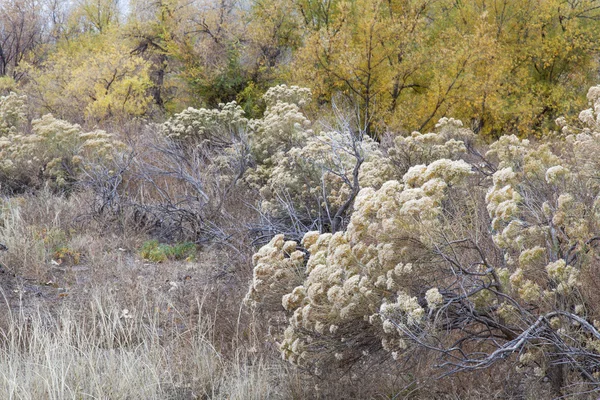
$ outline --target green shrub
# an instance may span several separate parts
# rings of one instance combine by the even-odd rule
[[[194,243],[190,242],[184,242],[171,245],[158,243],[158,240],[149,240],[144,243],[140,251],[140,256],[146,260],[159,263],[169,260],[182,260],[184,259],[189,260],[194,259],[196,252],[196,247]]]

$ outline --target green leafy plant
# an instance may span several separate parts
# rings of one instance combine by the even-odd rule
[[[184,242],[171,245],[159,243],[158,240],[148,240],[142,246],[140,252],[141,257],[146,260],[159,263],[169,260],[191,260],[195,258],[196,250],[195,244],[191,242]]]

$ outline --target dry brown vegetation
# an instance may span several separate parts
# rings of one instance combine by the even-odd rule
[[[158,263],[142,259],[138,250],[150,236],[135,230],[113,231],[106,225],[87,219],[81,220],[80,211],[88,200],[88,194],[80,193],[67,198],[43,190],[35,194],[6,199],[3,204],[0,239],[9,249],[2,254],[0,342],[0,397],[24,399],[62,399],[86,397],[118,399],[132,398],[165,399],[225,398],[230,399],[300,398],[357,398],[390,395],[399,387],[407,384],[404,378],[390,375],[388,368],[373,366],[369,376],[347,375],[343,372],[329,380],[316,379],[281,360],[268,331],[271,323],[242,305],[251,271],[249,261],[220,246],[203,246],[191,261],[174,260]]]

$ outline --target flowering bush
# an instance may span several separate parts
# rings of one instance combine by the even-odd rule
[[[263,97],[267,105],[263,118],[251,121],[251,132],[250,141],[253,155],[258,163],[269,165],[274,163],[277,158],[290,149],[303,143],[313,134],[311,123],[302,112],[300,108],[304,103],[310,100],[310,90],[293,86],[280,85],[269,89]]]
[[[199,109],[189,108],[177,114],[164,123],[162,127],[164,134],[172,139],[194,141],[198,143],[209,142],[213,145],[220,144],[230,144],[233,138],[237,137],[244,131],[248,121],[244,116],[244,112],[240,106],[235,102],[224,104],[220,104],[218,109]]]
[[[3,176],[3,180],[9,189],[21,190],[26,186],[37,186],[43,181],[48,181],[54,189],[68,189],[71,184],[75,182],[83,171],[108,162],[119,152],[124,150],[126,146],[111,135],[101,130],[97,130],[90,132],[82,132],[81,127],[55,118],[48,113],[41,118],[32,121],[32,130],[30,134],[10,133],[0,139],[0,170]]]
[[[315,229],[322,231],[336,231],[347,222],[347,216],[360,187],[369,186],[378,188],[393,175],[394,166],[383,153],[376,142],[362,132],[354,130],[347,120],[339,116],[334,126],[318,130],[302,113],[301,106],[310,100],[309,89],[281,85],[270,89],[263,97],[268,107],[262,120],[252,121],[251,150],[258,165],[246,174],[246,181],[259,190],[262,197],[261,210],[271,221],[288,221],[288,232],[295,231],[300,238],[307,230]]]
[[[466,162],[441,159],[424,168],[414,167],[405,174],[404,183],[389,180],[378,190],[370,188],[362,189],[355,203],[355,210],[347,230],[333,235],[310,232],[305,235],[302,244],[310,254],[306,267],[304,282],[289,295],[283,297],[283,306],[292,315],[280,347],[285,358],[300,364],[311,363],[314,351],[318,356],[320,364],[324,362],[323,339],[328,338],[328,347],[335,359],[340,361],[364,352],[371,354],[382,347],[394,353],[407,347],[404,340],[386,324],[380,314],[382,306],[387,316],[405,313],[406,321],[412,325],[420,321],[424,315],[424,310],[413,296],[409,296],[410,281],[408,277],[424,267],[402,261],[411,255],[409,247],[395,252],[399,233],[423,242],[432,242],[431,234],[439,228],[443,202],[449,185],[456,191],[471,173],[471,168]],[[311,339],[315,335],[322,337],[318,343],[319,351],[311,346]],[[250,296],[260,296],[260,291],[254,286]],[[351,337],[361,331],[361,340]],[[346,344],[351,339],[352,346]]]
[[[379,188],[363,187],[357,197],[347,230],[334,233],[307,232],[301,243],[287,242],[280,235],[255,255],[255,276],[247,300],[270,310],[284,308],[289,323],[278,339],[283,358],[318,372],[326,367],[389,354],[396,359],[418,348],[439,353],[445,372],[468,371],[487,367],[512,354],[520,354],[519,371],[548,378],[555,393],[561,393],[568,378],[594,380],[600,357],[600,313],[595,275],[600,214],[597,155],[600,151],[600,129],[596,117],[600,109],[600,88],[592,88],[588,96],[595,107],[581,114],[582,127],[561,126],[563,132],[551,134],[545,143],[536,143],[506,135],[488,146],[476,142],[473,133],[463,128],[459,121],[444,119],[438,125],[438,132],[398,138],[387,153],[401,179],[388,180]],[[309,255],[305,260],[301,248]]]
[[[393,144],[388,150],[388,155],[400,174],[404,174],[411,166],[422,164],[427,164],[441,158],[456,159],[465,155],[467,148],[474,140],[475,136],[472,131],[463,127],[462,122],[451,118],[442,118],[436,125],[436,132],[424,133],[414,132],[407,136],[403,136],[399,135],[394,138]]]
[[[269,108],[270,107],[275,106],[278,102],[291,104],[295,104],[300,107],[302,107],[310,103],[312,96],[310,89],[297,86],[288,86],[284,84],[269,88],[263,96],[263,99]]]
[[[10,92],[7,96],[0,96],[0,136],[4,136],[10,134],[15,134],[26,121],[26,105],[27,97],[23,95],[19,95],[14,92]]]
[[[249,120],[245,118],[243,110],[235,102],[220,105],[219,109],[187,109],[165,122],[161,128],[163,136],[187,148],[187,158],[191,158],[191,152],[199,153],[204,161],[204,168],[213,175],[217,174],[222,182],[233,184],[242,174],[246,184],[262,195],[260,210],[270,221],[286,221],[283,225],[294,226],[299,236],[311,229],[333,230],[347,222],[346,214],[361,186],[379,187],[393,175],[394,166],[384,155],[376,142],[358,132],[353,132],[347,124],[331,130],[316,131],[300,108],[310,100],[309,89],[292,86],[281,85],[269,89],[263,97],[267,107],[262,119]]]
[[[367,137],[358,138],[348,130],[314,133],[299,147],[293,147],[278,158],[261,189],[263,200],[261,204],[262,211],[273,217],[283,218],[292,211],[295,218],[306,223],[309,229],[327,230],[326,226],[340,225],[334,220],[339,211],[349,207],[360,187],[379,187],[393,174],[393,167],[383,155],[374,141]]]

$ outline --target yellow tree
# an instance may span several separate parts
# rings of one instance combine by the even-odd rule
[[[593,83],[598,66],[600,27],[600,9],[594,0],[573,2],[564,0],[536,1],[497,0],[489,1],[365,0],[337,1],[289,0],[294,4],[297,18],[303,23],[304,42],[289,68],[287,78],[312,88],[320,102],[327,102],[337,93],[342,93],[358,103],[361,121],[368,131],[431,129],[438,119],[445,116],[455,116],[470,122],[476,132],[494,136],[509,132],[524,135],[537,131],[555,118],[558,109],[578,110],[582,105],[577,94]]]
[[[358,0],[353,2],[318,3],[309,8],[310,2],[298,2],[297,6],[310,28],[304,47],[297,54],[292,71],[292,78],[310,84],[321,100],[329,99],[333,93],[340,92],[359,105],[360,112],[359,119],[361,125],[369,134],[384,117],[398,107],[400,98],[409,90],[419,90],[422,86],[418,75],[423,59],[418,47],[424,43],[429,31],[427,15],[431,3],[427,0],[397,0],[393,1],[373,0]]]
[[[274,70],[281,66],[294,50],[301,46],[301,39],[303,26],[296,13],[294,5],[287,1],[275,2],[268,0],[255,0],[252,8],[246,17],[248,24],[247,38],[241,40],[245,47],[245,52],[256,61],[251,72],[253,81],[269,80]]]
[[[504,47],[512,49],[514,73],[506,77],[510,80],[503,86],[515,88],[513,94],[505,92],[506,98],[512,100],[505,109],[508,115],[503,116],[520,132],[528,132],[554,120],[557,112],[575,112],[583,107],[580,93],[585,91],[588,86],[597,82],[598,56],[600,49],[600,27],[598,23],[600,12],[597,1],[585,0],[576,2],[559,0],[543,2],[528,1],[522,4],[522,16],[516,20],[515,28],[505,30],[506,35],[502,40]],[[517,96],[521,100],[515,102]]]
[[[510,132],[526,135],[549,127],[559,111],[563,113],[578,110],[583,106],[579,93],[595,82],[598,63],[600,28],[597,22],[600,17],[597,1],[587,0],[574,2],[561,0],[537,1],[494,0],[490,1],[450,2],[444,10],[449,21],[454,21],[446,31],[456,33],[446,41],[445,48],[452,47],[457,37],[478,36],[486,45],[470,45],[472,52],[483,61],[473,68],[467,69],[474,77],[466,88],[468,100],[459,102],[451,110],[452,115],[474,121],[476,130],[495,136]]]
[[[495,35],[495,26],[489,22],[485,15],[470,9],[459,8],[449,9],[442,3],[438,3],[432,14],[437,16],[433,23],[432,31],[425,45],[430,50],[426,53],[427,59],[420,66],[423,85],[420,91],[402,99],[401,106],[396,108],[390,122],[393,127],[404,127],[421,131],[433,128],[439,119],[445,116],[458,116],[466,121],[470,121],[475,132],[480,132],[499,110],[499,94],[498,89],[509,72],[510,60]],[[441,15],[446,16],[443,21]]]
[[[148,63],[140,57],[130,54],[131,48],[120,38],[119,33],[114,30],[101,35],[88,34],[82,35],[75,41],[61,43],[58,47],[38,69],[28,65],[26,69],[29,79],[28,92],[39,104],[41,108],[61,118],[82,122],[87,119],[95,122],[107,119],[145,115],[149,110],[151,99],[147,92],[151,84],[148,75]]]
[[[73,29],[86,32],[91,31],[101,33],[105,32],[114,24],[118,24],[121,14],[121,0],[78,0],[72,8],[70,18],[70,23]]]

